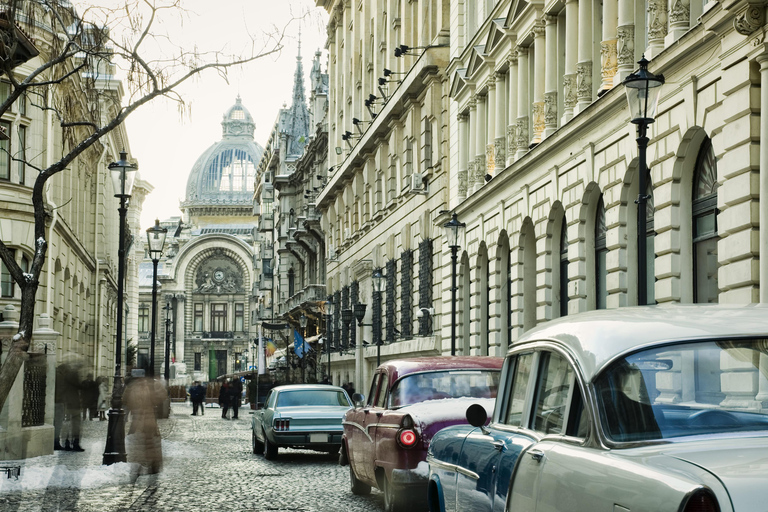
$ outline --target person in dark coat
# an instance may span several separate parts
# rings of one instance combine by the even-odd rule
[[[86,379],[82,381],[80,394],[83,420],[92,420],[97,416],[98,398],[99,391],[97,382],[93,378],[93,374],[88,374]]]
[[[189,391],[190,397],[193,407],[193,411],[192,415],[197,415],[199,408],[202,416],[204,414],[205,389],[199,381],[195,381]]]
[[[219,395],[219,404],[222,410],[222,419],[229,419],[227,415],[229,408],[229,402],[230,394],[228,382],[226,380],[222,383]]]
[[[54,420],[54,450],[85,451],[80,445],[81,421],[81,400],[80,395],[81,385],[78,368],[71,364],[65,363],[56,368],[56,374]]]
[[[242,383],[239,378],[235,377],[232,381],[229,386],[229,406],[232,410],[233,414],[233,419],[238,419],[238,411],[242,401]]]

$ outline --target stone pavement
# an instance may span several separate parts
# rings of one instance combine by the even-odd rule
[[[281,450],[276,461],[266,461],[262,456],[251,454],[250,409],[241,407],[239,420],[222,420],[219,408],[207,408],[205,416],[191,416],[191,405],[173,403],[170,418],[159,421],[163,446],[163,470],[157,475],[138,474],[139,466],[131,461],[130,447],[128,451],[129,464],[101,465],[107,422],[87,421],[83,423],[83,453],[61,452],[21,462],[22,479],[17,483],[0,474],[0,511],[5,512],[36,512],[189,511],[356,512],[381,511],[383,506],[382,494],[375,490],[367,497],[353,496],[349,490],[348,467],[341,467],[326,454],[295,450]],[[40,484],[28,485],[35,478],[44,478]]]

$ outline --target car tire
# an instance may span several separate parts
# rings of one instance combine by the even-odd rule
[[[384,475],[382,479],[383,488],[382,491],[384,495],[384,512],[403,512],[405,509],[402,497],[397,495],[389,479]]]
[[[269,440],[265,435],[263,446],[263,453],[266,460],[273,460],[277,458],[278,453],[278,449],[277,445],[273,444]]]
[[[370,494],[371,490],[371,486],[364,483],[357,479],[351,464],[349,469],[350,475],[350,486],[351,492],[355,495],[366,495]]]
[[[262,454],[264,451],[264,447],[262,442],[258,440],[257,435],[256,437],[255,431],[252,431],[252,450],[254,454]]]
[[[337,448],[332,448],[327,451],[329,458],[334,459],[338,459],[340,451],[339,447],[335,447]]]

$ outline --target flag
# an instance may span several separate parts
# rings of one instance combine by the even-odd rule
[[[306,342],[298,331],[294,329],[294,352],[299,358],[303,358],[305,354],[312,350],[310,346]]]
[[[276,352],[277,348],[273,341],[271,339],[267,339],[265,346],[266,346],[266,353],[268,357],[271,357]]]
[[[258,374],[262,375],[266,373],[265,355],[265,350],[261,326],[259,326],[259,332],[258,355]]]

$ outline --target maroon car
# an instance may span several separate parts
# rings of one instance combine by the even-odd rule
[[[368,398],[358,394],[354,394],[355,407],[347,412],[344,418],[340,465],[349,464],[351,489],[354,494],[368,494],[373,486],[384,492],[386,511],[426,509],[428,467],[426,461],[427,448],[433,435],[444,427],[466,422],[465,411],[471,403],[482,403],[491,415],[498,386],[503,357],[460,357],[440,356],[389,361],[379,366],[374,374]]]

